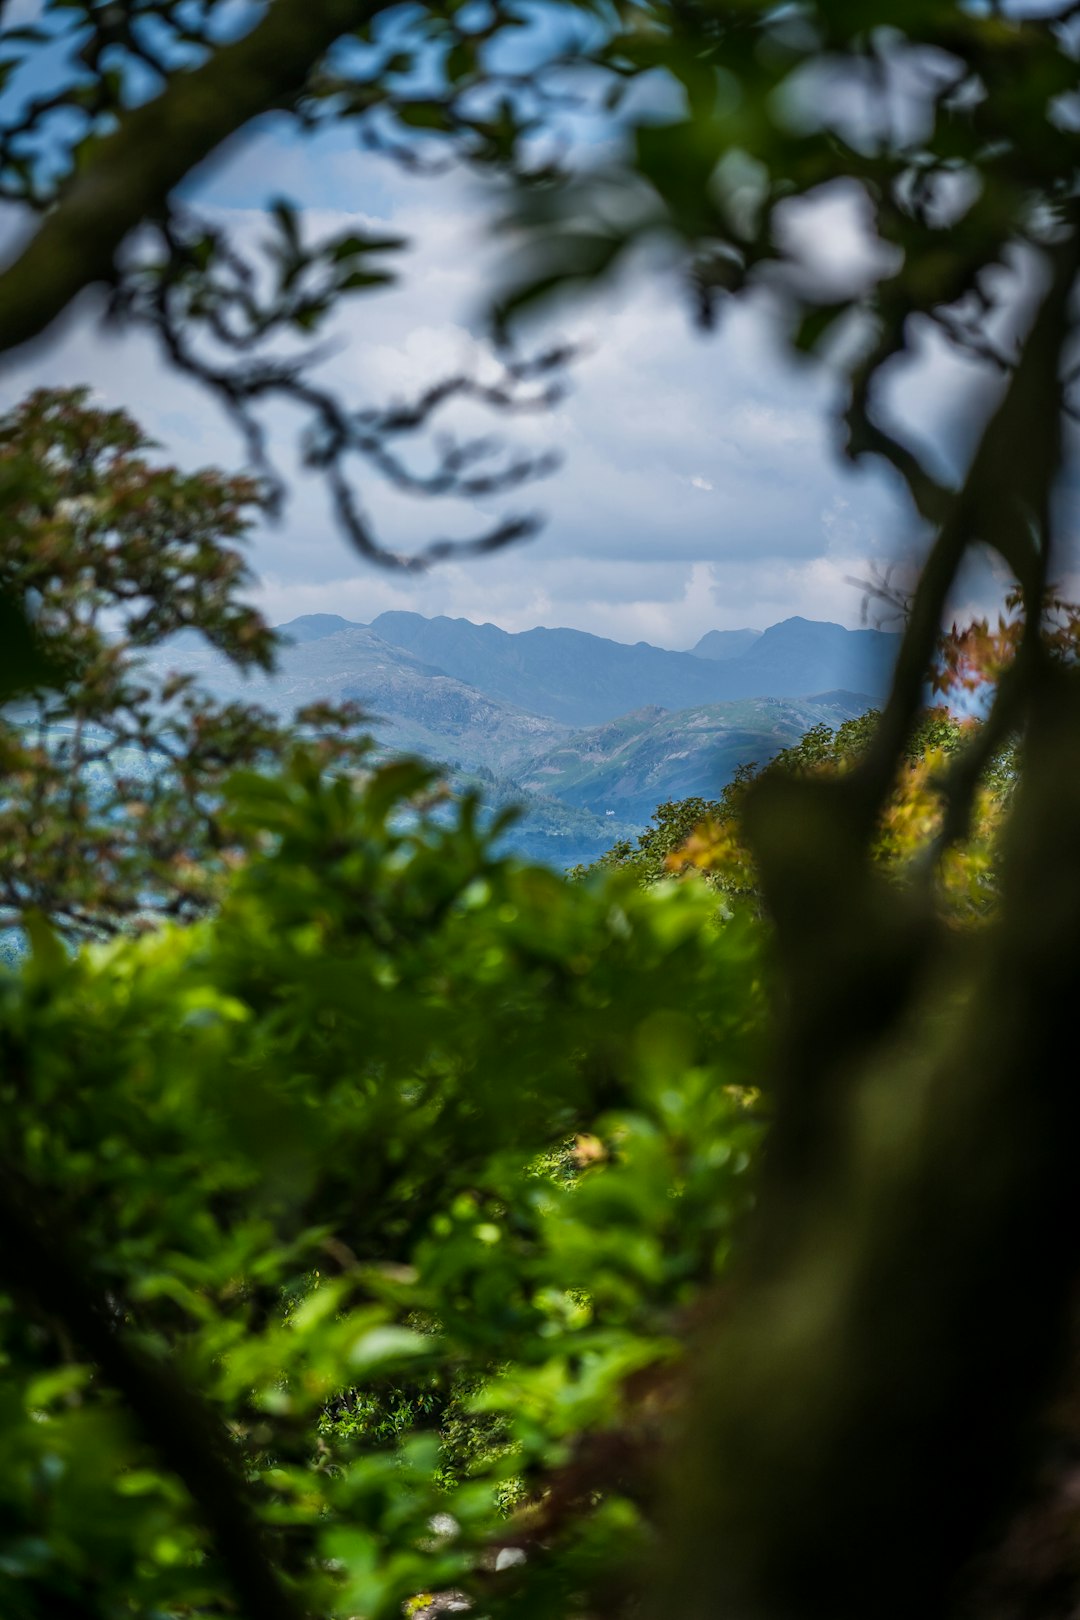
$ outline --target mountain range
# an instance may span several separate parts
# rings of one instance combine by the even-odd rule
[[[670,651],[641,642],[631,646],[576,630],[539,628],[516,633],[462,619],[428,618],[409,612],[387,612],[374,619],[369,627],[377,636],[494,698],[572,726],[597,725],[652,704],[671,710],[748,697],[794,697],[841,688],[879,698],[887,688],[898,641],[897,635],[876,630],[849,631],[838,625],[792,617],[763,631],[710,632],[689,652]]]
[[[155,655],[152,663],[186,667],[217,697],[256,700],[283,713],[319,699],[359,701],[381,747],[424,754],[446,766],[459,782],[480,782],[490,803],[523,802],[528,812],[510,839],[518,851],[562,866],[590,858],[646,823],[658,802],[691,795],[715,797],[741,762],[763,762],[821,720],[835,726],[879,702],[888,686],[899,637],[793,617],[763,630],[711,631],[688,651],[671,651],[640,642],[632,646],[574,630],[540,628],[516,634],[464,620],[388,611],[365,626],[330,614],[306,615],[278,627],[282,641],[278,672],[272,677],[243,675],[203,642]]]
[[[578,809],[617,817],[641,827],[660,802],[694,796],[716,798],[741,764],[763,763],[822,721],[834,728],[866,711],[870,704],[863,695],[837,691],[808,699],[753,698],[671,712],[652,705],[604,725],[575,733],[517,767],[517,779],[530,795],[542,795]]]

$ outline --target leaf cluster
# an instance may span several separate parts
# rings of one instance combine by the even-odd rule
[[[910,881],[928,871],[934,874],[942,909],[957,922],[979,920],[992,913],[996,895],[996,852],[1018,773],[1015,745],[1007,745],[987,762],[972,820],[959,849],[944,839],[947,809],[948,770],[978,729],[978,721],[957,719],[945,708],[926,710],[908,740],[893,791],[883,808],[872,849],[872,860],[896,882]],[[594,864],[593,869],[625,870],[647,886],[674,877],[702,873],[726,904],[762,906],[759,878],[742,823],[746,797],[765,774],[808,779],[841,777],[865,758],[881,716],[874,710],[835,729],[820,723],[762,768],[750,763],[740,767],[717,800],[695,798],[662,804],[635,843],[620,841]]]
[[[320,748],[326,764],[362,761],[356,711],[319,706],[286,723],[256,705],[212,703],[187,677],[153,673],[145,657],[196,634],[241,669],[271,669],[276,641],[261,615],[243,599],[251,583],[242,544],[265,502],[258,484],[209,469],[187,474],[149,459],[150,443],[125,413],[93,406],[84,390],[38,391],[0,420],[0,483],[5,513],[0,568],[0,592],[10,614],[29,613],[23,646],[9,639],[10,686],[20,694],[0,716],[0,924],[9,928],[34,911],[50,918],[72,936],[97,935],[163,916],[193,917],[211,905],[226,871],[245,854],[245,839],[227,831],[221,817],[221,785],[234,769],[283,759],[299,739]]]
[[[718,928],[709,897],[690,888],[649,893],[616,876],[571,886],[551,873],[495,859],[468,802],[450,826],[404,814],[427,778],[419,765],[385,764],[359,789],[300,755],[279,777],[241,776],[230,791],[230,816],[270,841],[235,877],[215,919],[68,955],[39,927],[32,958],[2,984],[3,1218],[26,1242],[0,1262],[4,1421],[0,1431],[0,1587],[4,1612],[26,1618],[90,1607],[183,1613],[251,1602],[250,1544],[279,1613],[390,1616],[416,1594],[465,1590],[491,1614],[559,1615],[600,1595],[615,1605],[634,1583],[626,1541],[649,1533],[652,1465],[679,1388],[672,1371],[699,1303],[725,1265],[743,1211],[760,1127],[745,1101],[761,1062],[758,946],[746,927]],[[27,1261],[48,1256],[52,1286]]]

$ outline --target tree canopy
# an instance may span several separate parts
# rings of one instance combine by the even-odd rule
[[[272,668],[277,637],[243,597],[250,575],[240,546],[264,499],[257,482],[207,469],[189,475],[147,459],[150,443],[124,412],[91,406],[84,391],[38,391],[0,421],[0,489],[4,505],[2,579],[16,600],[33,603],[37,654],[55,675],[39,685],[20,658],[23,695],[0,720],[0,762],[5,786],[0,808],[0,927],[10,928],[35,911],[71,937],[100,935],[168,916],[180,919],[201,915],[218,895],[222,878],[245,852],[244,839],[222,822],[221,786],[237,768],[281,763],[301,740],[330,764],[359,763],[366,751],[355,706],[317,705],[285,724],[256,704],[212,702],[187,675],[170,673],[167,658],[182,664],[183,636],[198,636],[243,670]],[[146,663],[153,652],[166,660],[164,668]]]

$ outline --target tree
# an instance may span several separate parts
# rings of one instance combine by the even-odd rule
[[[22,670],[22,699],[0,716],[0,767],[5,785],[0,808],[0,927],[10,928],[37,912],[72,937],[100,935],[167,917],[183,919],[204,913],[220,891],[222,878],[251,846],[223,821],[221,785],[237,768],[281,763],[302,738],[329,765],[361,762],[366,748],[355,708],[313,707],[287,725],[256,705],[214,703],[198,692],[191,678],[155,673],[144,660],[179,635],[200,635],[240,668],[272,669],[276,640],[259,613],[242,600],[250,579],[240,543],[266,499],[257,482],[208,469],[189,475],[148,461],[149,441],[123,412],[94,408],[83,391],[37,392],[0,421],[0,495],[5,509],[0,584],[12,599],[33,604],[33,628],[46,680]]]
[[[870,851],[876,869],[905,884],[918,870],[934,873],[937,905],[956,924],[979,922],[995,911],[1000,837],[1018,775],[1015,746],[1007,745],[987,761],[962,839],[950,829],[944,786],[950,765],[977,736],[980,724],[973,719],[959,720],[945,706],[926,711],[908,738],[890,796],[882,806]],[[752,762],[740,767],[717,800],[689,799],[660,805],[636,843],[620,841],[594,863],[592,870],[625,870],[647,885],[694,873],[703,874],[726,902],[763,908],[760,881],[747,839],[744,811],[755,783],[769,775],[832,780],[858,767],[873,742],[880,715],[873,710],[835,729],[821,722],[759,770]],[[976,624],[942,639],[943,687],[951,692],[962,682],[974,690],[976,649],[1003,635],[1016,635],[1015,628],[1002,628],[993,639],[986,627]],[[993,666],[987,666],[981,680],[991,679]]]

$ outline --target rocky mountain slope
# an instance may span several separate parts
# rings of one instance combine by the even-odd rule
[[[526,790],[599,813],[613,812],[620,821],[645,823],[659,802],[693,796],[716,797],[742,763],[764,764],[780,750],[798,740],[812,725],[824,722],[835,728],[871,707],[867,696],[837,691],[803,701],[759,697],[671,712],[651,706],[609,724],[572,734],[521,767],[519,779]]]
[[[318,700],[354,700],[361,705],[380,741],[395,749],[423,753],[439,761],[464,767],[489,766],[504,772],[509,765],[562,736],[565,726],[495,699],[385,641],[368,628],[320,615],[318,619],[345,627],[331,630],[312,628],[310,619],[286,628],[290,643],[283,648],[275,676],[244,675],[200,640],[197,646],[185,643],[182,657],[159,655],[156,663],[173,663],[190,670],[218,697],[259,703],[282,714]]]

